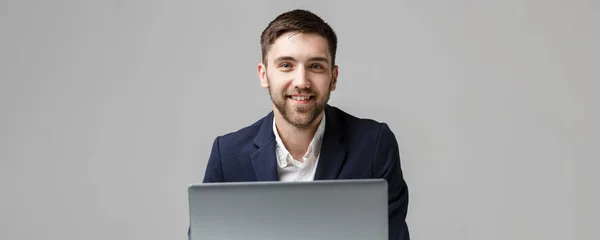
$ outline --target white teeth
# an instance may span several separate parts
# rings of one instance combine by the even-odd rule
[[[298,101],[302,101],[307,100],[310,98],[306,96],[292,96],[292,99]]]

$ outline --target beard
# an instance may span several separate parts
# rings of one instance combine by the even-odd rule
[[[279,93],[273,91],[269,83],[269,94],[274,105],[281,114],[284,119],[293,126],[299,129],[305,129],[310,128],[315,121],[319,116],[319,115],[325,108],[330,98],[330,90],[331,86],[330,84],[324,96],[310,88],[308,89],[301,89],[297,88]],[[288,104],[288,101],[293,101],[288,96],[292,94],[308,94],[313,96],[308,104],[298,105],[293,106]]]

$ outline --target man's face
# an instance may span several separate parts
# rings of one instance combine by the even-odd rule
[[[326,39],[316,34],[304,33],[288,33],[279,37],[271,47],[267,55],[267,64],[262,63],[257,67],[262,87],[268,89],[275,108],[287,122],[301,129],[309,127],[318,118],[328,102],[330,96],[330,92],[335,90],[337,79],[337,66],[331,66],[332,58],[328,48],[328,43]]]

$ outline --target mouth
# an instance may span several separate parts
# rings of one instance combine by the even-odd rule
[[[302,95],[291,95],[286,97],[294,102],[301,104],[305,104],[314,99],[314,96]]]

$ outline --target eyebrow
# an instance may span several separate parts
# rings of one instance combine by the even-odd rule
[[[289,56],[282,56],[277,58],[273,61],[275,62],[288,61],[296,61],[293,57]]]
[[[327,63],[330,61],[327,58],[323,57],[312,57],[314,58],[310,58],[309,61],[325,62]]]
[[[282,56],[275,59],[274,62],[289,61],[297,61],[296,59],[290,56]],[[313,61],[322,62],[328,63],[329,61],[327,58],[323,57],[312,57],[314,58],[310,58],[309,61]]]

